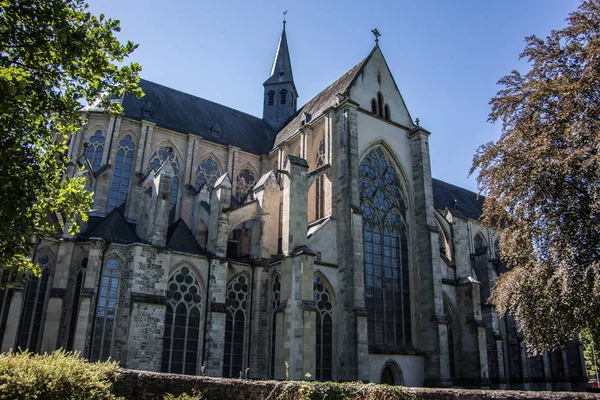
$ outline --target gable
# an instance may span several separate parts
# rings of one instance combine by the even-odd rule
[[[394,122],[407,127],[412,127],[413,123],[407,108],[401,95],[391,72],[379,47],[376,46],[354,79],[349,89],[350,99],[358,104],[363,110],[371,111],[371,99],[378,99],[378,91],[382,94],[384,101],[390,108],[390,119]]]

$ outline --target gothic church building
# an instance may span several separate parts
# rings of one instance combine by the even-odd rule
[[[32,256],[43,273],[17,287],[0,292],[0,342],[2,351],[19,348],[46,353],[62,347],[93,360],[115,359],[126,368],[182,374],[272,379],[298,379],[346,381],[357,380],[414,386],[440,386],[510,388],[540,390],[577,390],[585,387],[585,369],[578,344],[534,358],[528,357],[514,320],[499,317],[487,300],[495,277],[505,268],[497,257],[497,234],[479,223],[483,200],[470,191],[431,178],[428,130],[413,121],[378,44],[365,58],[299,109],[284,24],[273,65],[264,87],[264,109],[262,119],[143,79],[140,83],[145,95],[141,100],[126,93],[120,100],[125,113],[113,118],[94,105],[83,108],[88,123],[69,139],[69,159],[88,166],[88,188],[94,192],[93,210],[78,236],[63,235],[36,243]]]

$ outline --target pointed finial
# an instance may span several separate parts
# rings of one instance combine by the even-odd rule
[[[288,11],[286,9],[283,13],[284,18],[283,21],[284,28],[285,28],[286,20],[286,15]]]
[[[416,122],[415,120],[417,126],[419,126],[420,122],[420,119],[418,118],[416,118]]]
[[[378,44],[379,39],[378,39],[381,35],[378,30],[377,28],[376,28],[371,31],[374,34],[375,38],[375,43]]]

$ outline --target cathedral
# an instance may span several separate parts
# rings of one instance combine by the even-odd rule
[[[300,108],[284,24],[272,67],[265,82],[262,119],[143,79],[139,83],[146,96],[140,98],[127,94],[118,99],[124,110],[120,116],[109,116],[95,103],[81,109],[88,122],[69,138],[70,173],[85,165],[89,190],[94,192],[92,210],[80,233],[72,237],[66,231],[36,243],[31,253],[42,274],[0,293],[0,350],[20,348],[42,353],[65,347],[90,360],[118,360],[123,368],[232,378],[361,381],[398,385],[543,390],[583,390],[587,380],[579,343],[536,357],[528,357],[516,321],[499,315],[488,301],[495,277],[506,269],[498,257],[498,233],[480,224],[483,199],[470,191],[432,178],[429,147],[430,132],[412,118],[377,41],[370,54]]]

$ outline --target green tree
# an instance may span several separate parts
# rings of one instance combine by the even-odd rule
[[[600,338],[596,337],[593,337],[589,330],[590,329],[583,329],[580,333],[580,340],[583,346],[585,363],[588,377],[591,380],[597,380],[599,376],[600,372],[600,354],[597,352],[600,351]]]
[[[568,340],[575,339],[579,330],[586,328],[597,338],[600,331],[600,63],[600,1],[586,0],[567,19],[567,27],[552,31],[545,40],[534,36],[526,38],[526,47],[521,57],[527,59],[530,69],[525,75],[515,71],[498,81],[502,88],[490,102],[492,109],[488,120],[503,123],[500,140],[480,146],[474,158],[471,174],[480,168],[477,180],[480,192],[486,195],[483,221],[501,231],[500,246],[501,257],[509,267],[509,271],[499,277],[491,299],[501,314],[511,313],[520,324],[530,353],[535,354],[564,345]]]
[[[62,227],[51,221],[72,220],[86,220],[91,201],[91,194],[84,191],[85,179],[82,171],[74,177],[65,176],[68,160],[65,155],[68,135],[79,130],[84,120],[78,110],[86,103],[97,101],[110,113],[121,112],[120,105],[109,100],[114,96],[120,96],[125,90],[141,96],[137,83],[140,66],[135,63],[118,67],[114,63],[121,63],[137,46],[130,42],[121,45],[114,34],[120,30],[119,21],[89,14],[85,2],[74,0],[40,1],[32,0],[0,0],[0,267],[24,272],[36,270],[28,259],[32,239],[52,236]],[[79,227],[73,224],[72,233]]]

